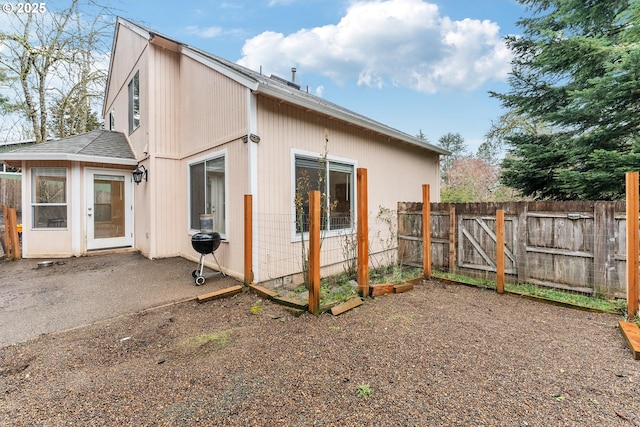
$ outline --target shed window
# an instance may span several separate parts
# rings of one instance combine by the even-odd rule
[[[353,164],[315,158],[295,156],[295,191],[299,196],[294,203],[296,214],[296,232],[308,231],[308,191],[317,190],[326,195],[323,199],[324,205],[321,210],[322,221],[321,229],[327,231],[334,230],[349,229],[353,227],[354,199]]]
[[[34,228],[67,228],[67,172],[66,168],[32,168],[31,191],[32,223]]]
[[[139,75],[139,71],[137,71],[130,82],[128,86],[129,108],[129,133],[131,133],[140,126],[140,98]]]
[[[208,214],[212,215],[213,221],[213,230],[223,235],[226,233],[226,203],[225,180],[225,156],[221,156],[189,164],[190,190],[190,229],[195,230],[200,230],[200,215],[204,214]]]

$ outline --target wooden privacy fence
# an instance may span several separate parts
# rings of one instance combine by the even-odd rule
[[[18,212],[22,212],[21,197],[21,174],[15,173],[8,173],[0,172],[0,205],[5,205],[14,207]]]
[[[453,272],[472,277],[494,279],[497,271],[497,239],[504,239],[504,274],[507,282],[528,283],[578,292],[611,297],[626,297],[627,288],[626,207],[625,202],[510,202],[506,203],[430,204],[430,242],[431,263],[434,269]],[[424,211],[422,203],[399,202],[398,207],[398,255],[401,263],[420,265],[423,261],[422,216]],[[503,211],[504,236],[496,233],[497,211]]]

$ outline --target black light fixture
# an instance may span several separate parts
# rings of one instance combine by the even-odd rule
[[[148,172],[144,165],[138,165],[134,171],[132,171],[133,179],[136,184],[139,184],[142,180],[143,176],[145,181],[149,180],[148,179]]]

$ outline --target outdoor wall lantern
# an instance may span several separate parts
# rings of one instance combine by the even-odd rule
[[[137,185],[141,183],[143,176],[145,181],[145,183],[148,179],[148,172],[144,165],[138,165],[134,171],[132,171],[133,179],[136,184]]]

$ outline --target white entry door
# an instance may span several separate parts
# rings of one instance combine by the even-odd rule
[[[132,199],[133,185],[130,172],[107,170],[87,170],[86,175],[86,222],[87,250],[133,246],[133,214]]]

